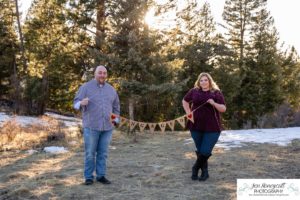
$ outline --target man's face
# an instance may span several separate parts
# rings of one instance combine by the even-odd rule
[[[103,67],[98,67],[96,71],[95,72],[95,78],[98,82],[103,84],[105,81],[107,77],[107,70]]]

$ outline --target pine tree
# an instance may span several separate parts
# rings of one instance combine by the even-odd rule
[[[182,68],[182,72],[180,74],[180,79],[183,80],[189,78],[188,84],[189,88],[193,87],[194,83],[198,76],[202,72],[213,72],[213,64],[212,60],[216,57],[217,52],[214,51],[218,48],[216,42],[213,41],[218,37],[215,31],[215,23],[210,10],[210,6],[207,2],[200,8],[196,1],[192,1],[187,7],[178,13],[179,18],[179,22],[182,27],[181,41],[183,41],[179,52],[178,57],[184,60]]]
[[[295,108],[295,110],[300,108],[300,101],[299,103],[300,95],[300,59],[294,47],[293,47],[288,51],[284,52],[279,55],[280,59],[281,75],[282,73],[280,85],[281,90],[281,94],[285,101],[286,102],[291,105],[294,110]]]
[[[212,16],[209,3],[205,2],[201,7],[197,4],[197,1],[194,1],[194,3],[190,4],[178,14],[181,18],[180,17],[181,24],[184,24],[184,28],[181,32],[182,38],[181,40],[184,41],[181,45],[177,56],[184,61],[180,73],[180,79],[183,80],[188,78],[188,88],[193,87],[194,83],[198,76],[202,72],[208,72],[212,74],[218,74],[223,66],[219,61],[229,55],[231,55],[229,50],[226,46],[226,44],[222,34],[216,32],[216,24]]]
[[[233,45],[233,49],[239,49],[239,54],[238,75],[240,79],[239,89],[233,102],[236,106],[236,112],[233,116],[237,119],[238,126],[240,127],[247,124],[247,126],[256,126],[257,119],[265,113],[273,111],[276,106],[282,101],[279,88],[280,80],[280,70],[278,60],[278,51],[277,47],[278,39],[278,34],[274,26],[274,22],[266,8],[267,0],[256,0],[254,1],[238,1],[234,6],[232,5],[231,9],[227,8],[226,13],[236,14],[232,8],[240,7],[241,9],[243,4],[245,11],[244,17],[235,18],[236,22],[227,20],[231,18],[225,18],[229,24],[236,29],[235,31],[240,33],[239,37],[235,46]],[[230,30],[231,40],[229,41],[234,41],[234,32]],[[241,23],[241,19],[244,19],[244,25]],[[244,34],[240,32],[244,28]],[[246,50],[247,56],[243,55]],[[244,37],[247,32],[247,38]]]
[[[49,1],[41,0],[35,0],[30,8],[25,25],[25,38],[26,42],[25,46],[28,51],[29,64],[28,71],[29,71],[27,79],[28,85],[26,89],[25,97],[27,98],[28,106],[33,114],[43,114],[47,105],[48,107],[60,110],[68,110],[72,109],[72,100],[77,88],[76,87],[80,82],[83,72],[82,68],[88,65],[89,60],[84,56],[88,55],[85,47],[89,45],[90,39],[84,31],[67,23],[66,7],[66,3],[53,0]]]
[[[12,89],[12,78],[16,64],[16,56],[18,52],[17,36],[14,30],[15,20],[15,8],[13,2],[4,0],[1,0],[0,3],[1,10],[0,11],[0,80],[1,78],[0,85],[0,98],[10,99],[10,89]]]
[[[274,110],[283,100],[280,93],[280,80],[282,79],[281,74],[278,57],[278,50],[277,46],[278,42],[278,33],[274,25],[274,21],[269,12],[266,8],[267,0],[261,0],[259,9],[253,18],[253,24],[251,30],[253,36],[250,41],[251,47],[252,52],[255,65],[254,69],[250,67],[249,71],[256,72],[254,76],[258,84],[256,85],[253,83],[251,87],[256,89],[252,95],[255,99],[253,107],[248,110],[256,110],[253,112],[254,118],[254,122],[256,123],[257,118],[265,113],[268,113]]]
[[[141,0],[129,0],[127,1],[111,1],[108,7],[110,13],[108,22],[111,27],[107,35],[109,47],[109,51],[107,63],[110,72],[116,82],[123,106],[122,105],[124,115],[128,114],[131,119],[145,120],[148,121],[157,120],[165,118],[169,107],[171,107],[170,99],[174,99],[179,86],[175,86],[172,79],[172,73],[165,64],[163,59],[160,54],[162,47],[157,45],[159,38],[146,24],[144,20],[144,16],[148,10],[149,2]]]
[[[228,31],[227,35],[229,40],[229,44],[233,51],[234,51],[237,58],[237,62],[239,70],[243,67],[244,59],[245,55],[245,51],[248,47],[249,44],[247,43],[249,36],[249,30],[251,26],[252,17],[257,10],[259,6],[259,0],[226,0],[223,13],[223,18],[226,23],[225,27]]]

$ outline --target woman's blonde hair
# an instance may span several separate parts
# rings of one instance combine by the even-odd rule
[[[209,81],[209,89],[212,91],[220,90],[218,86],[213,79],[209,73],[203,72],[204,73],[200,73],[197,80],[194,85],[195,88],[197,88],[201,89],[200,83],[200,79],[205,76]]]

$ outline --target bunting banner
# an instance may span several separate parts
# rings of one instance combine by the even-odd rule
[[[162,122],[155,123],[141,122],[133,120],[128,119],[126,118],[112,113],[110,118],[111,122],[117,118],[119,117],[119,127],[125,126],[125,125],[129,126],[130,130],[131,131],[138,127],[140,132],[144,132],[147,128],[149,129],[151,133],[154,133],[157,126],[160,128],[160,132],[164,133],[166,130],[167,129],[171,129],[169,130],[174,131],[175,125],[177,121],[181,126],[181,127],[185,128],[186,118],[192,122],[194,123],[194,117],[192,113],[187,115],[182,116],[173,120],[166,121]]]
[[[157,125],[156,123],[148,123],[149,129],[150,127],[150,132],[153,133],[154,133],[154,131]]]
[[[194,122],[194,115],[192,111],[191,113],[186,115],[187,119],[191,121],[193,124]]]
[[[166,128],[167,123],[166,122],[165,122],[158,123],[159,126],[162,132],[164,133]]]
[[[172,121],[168,121],[166,122],[171,130],[174,131],[175,124],[175,120],[170,120]]]
[[[129,124],[130,130],[132,131],[138,123],[137,121],[131,120],[130,119]]]
[[[139,127],[141,132],[143,132],[147,125],[147,123],[141,122],[139,122]]]
[[[184,129],[185,127],[185,116],[184,116],[177,118],[176,120]]]
[[[119,127],[120,127],[124,125],[128,122],[128,119],[124,118],[125,117],[120,117],[120,122]]]

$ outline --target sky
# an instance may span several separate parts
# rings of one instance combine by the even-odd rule
[[[299,55],[300,53],[300,28],[298,24],[298,20],[300,19],[300,0],[268,0],[268,8],[275,21],[275,26],[279,32],[280,42],[284,42],[284,47],[287,48],[294,45]],[[217,23],[224,23],[222,19],[222,14],[224,6],[225,0],[207,0],[211,6],[212,13]],[[26,11],[30,7],[31,0],[20,0],[21,10]],[[163,2],[167,0],[155,0],[159,2]],[[184,2],[184,0],[179,0],[179,2]],[[200,2],[204,2],[204,0],[199,0]]]

